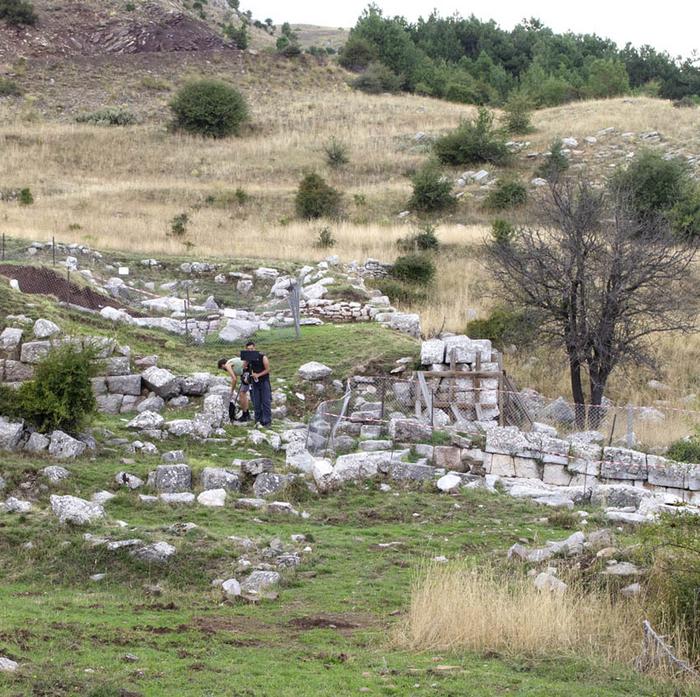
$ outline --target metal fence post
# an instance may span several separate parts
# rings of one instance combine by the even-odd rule
[[[634,444],[634,411],[632,405],[628,403],[627,408],[627,421],[626,440],[626,444],[627,448],[632,448]]]
[[[189,339],[189,308],[190,302],[189,285],[187,285],[185,290],[186,296],[184,307],[185,321],[185,336]]]
[[[6,237],[5,233],[2,233],[2,244],[1,257],[4,262],[5,259],[6,241]]]
[[[52,236],[52,264],[55,268],[56,264],[56,249],[55,236]]]

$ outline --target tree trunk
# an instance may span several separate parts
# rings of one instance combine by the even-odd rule
[[[607,380],[607,375],[603,376],[598,371],[590,370],[590,394],[591,392],[590,406],[588,412],[588,420],[589,428],[597,431],[605,416],[605,408],[601,406],[605,387]]]
[[[585,398],[583,388],[581,370],[581,362],[576,358],[570,356],[570,372],[572,393],[575,406],[575,421],[577,428],[584,428],[585,424]]]

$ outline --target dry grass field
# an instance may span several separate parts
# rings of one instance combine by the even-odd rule
[[[30,187],[36,203],[22,207],[14,202],[0,202],[0,220],[5,233],[33,240],[57,239],[100,247],[135,250],[151,255],[186,251],[181,241],[168,236],[171,218],[185,211],[189,217],[187,242],[191,256],[241,256],[300,261],[325,257],[329,251],[313,247],[321,228],[329,225],[338,243],[330,251],[346,260],[374,257],[390,262],[397,254],[396,241],[420,223],[414,214],[399,220],[411,192],[409,174],[429,157],[429,148],[416,140],[416,133],[441,134],[475,113],[475,108],[414,96],[400,95],[366,96],[337,83],[337,68],[326,67],[333,75],[326,90],[315,87],[286,89],[278,80],[271,89],[258,89],[250,74],[239,82],[251,105],[252,124],[243,137],[213,142],[168,131],[167,92],[143,97],[157,101],[148,110],[158,116],[130,128],[101,127],[24,117],[21,109],[0,106],[0,190]],[[554,138],[572,136],[580,140],[575,163],[600,177],[640,146],[627,132],[659,131],[663,138],[660,147],[689,154],[700,153],[700,109],[675,109],[669,103],[644,97],[579,103],[537,112],[533,119],[535,129],[522,152],[544,151]],[[421,312],[426,334],[441,328],[462,332],[467,320],[486,314],[497,296],[480,261],[480,244],[488,232],[489,214],[481,208],[478,187],[470,186],[454,211],[439,222],[438,235],[446,250],[438,256],[438,280],[429,300],[412,309]],[[317,170],[344,194],[344,220],[307,222],[294,218],[294,194],[300,178],[309,170]],[[700,355],[700,340],[695,337],[660,341],[664,370],[659,376],[671,385],[676,399],[700,389],[693,366]],[[568,393],[565,372],[552,369],[552,357],[546,352],[530,361],[513,358],[513,372],[520,381],[551,393]],[[619,374],[614,386],[616,399],[648,402],[664,397],[640,390],[652,373]],[[348,145],[350,163],[340,169],[328,169],[322,147],[333,137]],[[522,156],[517,159],[516,170],[528,179],[537,163]],[[583,143],[583,138],[610,127],[617,129],[594,144]],[[241,204],[234,194],[241,188],[250,198]]]

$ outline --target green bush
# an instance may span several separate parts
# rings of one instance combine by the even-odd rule
[[[396,303],[411,304],[423,302],[427,299],[427,292],[421,288],[417,288],[413,285],[390,278],[372,280],[371,285],[379,290],[390,299],[391,303]]]
[[[488,318],[471,320],[467,325],[466,332],[473,339],[490,339],[494,345],[500,348],[514,344],[520,347],[532,344],[535,338],[537,329],[536,322],[524,313],[503,308],[495,308]]]
[[[352,87],[366,93],[373,94],[380,94],[386,92],[394,93],[400,90],[401,86],[401,78],[383,64],[378,62],[372,62],[352,83]]]
[[[515,179],[502,179],[497,182],[495,187],[490,191],[485,200],[484,205],[488,208],[494,210],[504,210],[522,205],[527,202],[528,195],[527,188],[519,181]]]
[[[355,35],[351,35],[340,52],[338,62],[345,68],[352,71],[358,71],[366,69],[371,63],[377,61],[378,57],[378,49],[366,39]]]
[[[509,244],[514,238],[516,231],[515,226],[507,220],[498,218],[493,221],[491,233],[493,241],[499,244]]]
[[[0,78],[0,97],[6,97],[21,96],[21,91],[19,85],[15,81],[8,78]]]
[[[427,285],[432,281],[435,274],[435,267],[431,259],[424,255],[414,254],[397,257],[391,271],[391,275],[398,280],[419,285]]]
[[[170,105],[175,118],[174,126],[191,133],[209,137],[221,138],[239,133],[242,125],[248,120],[248,108],[244,97],[232,86],[220,81],[206,79],[189,83],[180,89]]]
[[[238,186],[234,192],[234,197],[236,201],[240,205],[244,205],[249,201],[251,197],[245,190]]]
[[[532,102],[524,93],[513,93],[509,98],[504,108],[505,126],[507,131],[514,135],[520,135],[529,133],[533,130],[531,122]]]
[[[136,118],[132,112],[125,108],[121,107],[108,107],[103,109],[88,113],[82,114],[76,117],[76,122],[81,123],[88,123],[98,125],[107,125],[122,126],[136,124]]]
[[[560,138],[550,144],[550,150],[539,167],[537,169],[535,173],[536,176],[551,182],[556,181],[560,174],[569,169],[569,160],[567,156],[563,151],[563,143]]]
[[[700,105],[700,99],[696,96],[686,95],[680,99],[673,102],[673,106],[676,108],[692,108],[696,107]]]
[[[23,419],[41,431],[50,431],[56,429],[73,432],[82,427],[96,409],[96,403],[90,379],[94,376],[93,352],[67,345],[51,350],[44,360],[37,365],[34,378],[26,382],[16,391],[5,388],[0,393],[0,412],[6,415]]]
[[[33,204],[34,200],[33,195],[31,191],[28,187],[26,188],[22,188],[19,193],[18,200],[20,205],[29,205]]]
[[[456,204],[456,200],[452,194],[452,182],[443,174],[435,163],[429,162],[419,169],[412,177],[413,193],[408,203],[409,208],[423,212],[434,212],[444,210],[452,207]]]
[[[323,227],[319,232],[318,239],[313,245],[318,248],[325,249],[333,247],[337,242],[333,235],[332,230],[328,227]]]
[[[689,241],[695,238],[700,238],[700,187],[696,186],[688,186],[689,190],[683,198],[675,204],[668,214],[669,221],[674,232],[678,237],[684,240]]]
[[[629,77],[623,61],[614,59],[599,58],[593,61],[589,68],[589,76],[585,91],[588,96],[594,98],[608,98],[628,93],[630,89]]]
[[[5,20],[8,24],[15,25],[34,25],[38,18],[32,4],[26,0],[0,0],[0,20]]]
[[[650,567],[646,585],[647,607],[652,625],[663,635],[680,629],[687,641],[691,662],[695,662],[700,655],[700,597],[698,593],[700,586],[700,517],[687,513],[679,512],[675,514],[665,514],[655,523],[643,527],[644,549],[646,557],[642,562]]]
[[[612,185],[628,193],[635,212],[642,219],[650,216],[663,215],[667,217],[675,233],[686,238],[692,237],[700,233],[700,192],[685,161],[679,158],[666,159],[661,153],[651,150],[642,150],[626,168],[617,170],[611,180]]]
[[[171,221],[170,228],[170,235],[176,237],[183,237],[187,231],[187,225],[189,221],[189,217],[187,213],[184,212],[174,216]]]
[[[239,27],[235,27],[232,23],[224,24],[222,31],[227,38],[234,42],[237,48],[241,50],[246,50],[249,46],[249,38],[247,26],[244,22]]]
[[[340,215],[341,194],[327,183],[318,173],[308,173],[302,180],[299,185],[295,200],[296,213],[300,217],[306,219],[315,219],[323,217],[335,218]]]
[[[680,462],[684,462],[697,464],[700,463],[700,435],[688,438],[682,439],[676,441],[668,448],[667,455],[670,459]]]
[[[488,109],[480,108],[477,117],[472,121],[463,121],[456,130],[438,139],[434,144],[434,151],[441,163],[451,165],[464,165],[482,163],[490,163],[496,165],[506,165],[510,160],[510,153],[506,145],[506,141],[503,133],[493,126],[493,114]]]
[[[407,252],[426,251],[430,252],[439,250],[439,241],[435,233],[437,226],[427,223],[419,229],[419,231],[411,235],[397,239],[397,245],[400,250]]]
[[[324,150],[326,158],[326,163],[331,167],[335,169],[349,163],[348,148],[346,144],[334,137],[332,137],[324,146]]]

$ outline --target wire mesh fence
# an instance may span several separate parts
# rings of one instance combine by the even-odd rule
[[[479,387],[461,384],[449,386],[450,377],[443,379],[440,385],[425,385],[418,375],[402,378],[354,378],[342,397],[321,403],[310,419],[308,449],[317,456],[337,454],[347,447],[348,439],[386,437],[392,418],[416,418],[436,429],[452,426],[472,430],[475,421],[503,426],[515,426],[524,431],[552,429],[552,433],[563,437],[580,431],[596,431],[601,434],[603,444],[662,451],[674,442],[700,433],[700,410],[695,410],[686,405],[656,404],[652,406],[616,405],[608,401],[599,406],[574,404],[561,398],[548,399],[531,390],[515,391],[495,388],[490,384]]]

